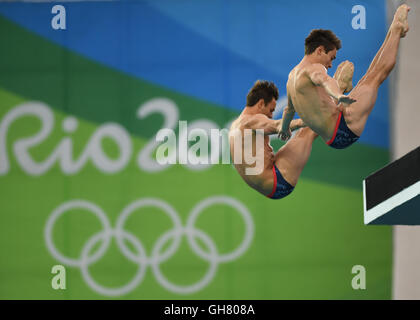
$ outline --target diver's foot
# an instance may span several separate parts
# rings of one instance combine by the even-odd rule
[[[409,29],[407,16],[408,18],[408,12],[409,12],[411,8],[404,4],[400,6],[399,6],[394,15],[394,18],[390,28],[392,29],[393,28],[399,31],[400,32],[400,36],[401,38],[405,37]]]
[[[354,64],[351,62],[347,60],[343,62],[338,66],[335,74],[334,77],[337,81],[341,91],[344,93],[346,93],[350,92],[353,88],[352,79],[353,79],[354,69]]]

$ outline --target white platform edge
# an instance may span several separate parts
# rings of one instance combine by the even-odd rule
[[[363,184],[364,218],[364,224],[366,225],[381,216],[385,214],[396,207],[420,194],[420,181],[403,190],[386,200],[377,205],[369,210],[366,209],[366,183],[363,179]]]

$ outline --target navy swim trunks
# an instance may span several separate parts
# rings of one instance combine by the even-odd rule
[[[287,196],[288,195],[293,191],[294,187],[287,182],[283,177],[278,169],[274,164],[273,167],[273,175],[274,179],[273,184],[273,189],[270,195],[266,196],[272,199],[280,199]]]
[[[359,139],[359,136],[356,135],[348,128],[344,118],[342,115],[342,111],[340,113],[337,120],[334,133],[331,139],[327,142],[326,143],[332,147],[338,149],[343,149],[351,145]]]

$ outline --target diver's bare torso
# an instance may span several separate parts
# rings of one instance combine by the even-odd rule
[[[274,156],[273,149],[270,144],[270,139],[268,135],[264,135],[264,151],[260,156],[256,149],[256,135],[259,134],[263,135],[263,133],[258,133],[254,130],[252,130],[252,145],[247,145],[243,138],[244,136],[245,124],[251,115],[241,114],[232,124],[229,132],[230,150],[233,164],[240,175],[249,186],[255,189],[264,195],[270,194],[273,187],[273,173],[272,169],[274,161]],[[263,169],[260,174],[254,175],[246,174],[246,169],[255,167],[256,164],[247,164],[244,158],[245,152],[249,152],[250,148],[252,148],[252,155],[258,157],[258,156],[263,157],[263,159],[259,159],[263,165]],[[235,151],[235,135],[240,135],[241,141],[241,157],[235,161],[234,153]]]
[[[328,95],[324,88],[320,86],[315,86],[308,75],[308,68],[310,68],[312,64],[307,62],[300,62],[289,74],[287,85],[287,92],[289,100],[300,117],[311,129],[322,137],[326,141],[330,139],[333,134],[339,110],[336,102],[332,97]]]

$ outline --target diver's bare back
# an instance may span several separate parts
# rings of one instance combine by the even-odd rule
[[[324,140],[328,140],[332,135],[339,110],[335,101],[330,95],[328,95],[324,88],[320,86],[316,86],[309,77],[309,73],[314,64],[306,62],[300,62],[289,74],[287,85],[287,92],[289,103],[289,105],[292,104],[294,108],[304,122],[315,132],[321,136]]]

